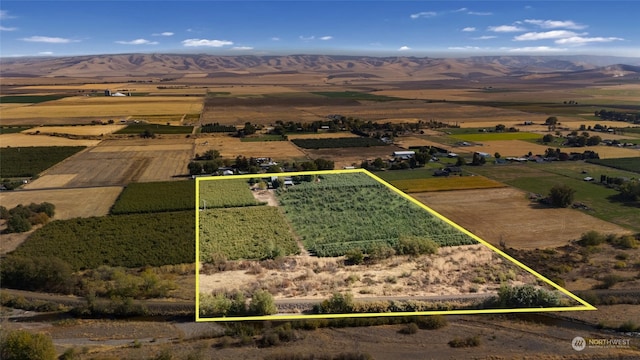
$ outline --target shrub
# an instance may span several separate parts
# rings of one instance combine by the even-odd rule
[[[449,346],[454,348],[471,347],[476,347],[480,345],[481,343],[479,336],[475,335],[477,336],[469,337],[468,337],[464,339],[459,338],[455,338],[452,340],[448,342]]]
[[[546,307],[559,305],[560,301],[558,297],[555,293],[541,289],[536,288],[533,286],[528,284],[526,285],[513,287],[506,285],[501,286],[498,293],[498,302],[500,307],[510,308],[533,307]]]
[[[277,314],[278,310],[275,304],[272,295],[268,291],[262,290],[257,290],[253,295],[248,310],[250,315],[268,315]]]
[[[416,334],[419,328],[417,324],[413,323],[408,323],[399,330],[398,332],[402,334]]]
[[[396,246],[396,250],[399,255],[411,255],[415,256],[425,254],[435,254],[439,247],[437,243],[432,240],[425,238],[413,236],[404,236],[399,238]]]
[[[640,326],[631,320],[628,320],[620,325],[618,328],[619,331],[624,332],[634,332],[640,330]]]
[[[331,298],[323,301],[320,305],[319,312],[322,313],[349,313],[353,312],[354,306],[354,302],[352,294],[348,293],[344,294],[340,293],[334,293]]]
[[[43,334],[32,334],[23,330],[17,330],[6,333],[2,333],[0,337],[0,358],[4,360],[15,360],[30,359],[51,360],[56,359],[56,351],[50,336]]]
[[[596,246],[601,244],[605,242],[606,240],[606,236],[596,231],[592,230],[581,235],[581,239],[579,240],[579,244],[586,247],[589,246]]]
[[[564,208],[569,206],[573,202],[573,198],[575,193],[575,190],[566,185],[562,184],[558,184],[553,186],[550,190],[549,194],[549,198],[552,205],[556,207],[560,207]]]
[[[610,243],[613,246],[623,249],[634,249],[638,247],[638,241],[634,236],[630,235],[625,235],[623,236],[617,237],[611,240]]]
[[[603,276],[601,280],[602,282],[603,283],[598,286],[600,288],[607,289],[611,287],[619,282],[623,281],[624,279],[622,276],[614,274],[608,274],[604,276]]]
[[[348,250],[345,254],[345,263],[349,265],[357,265],[362,263],[364,259],[364,255],[361,250],[362,249],[356,248],[355,248]]]
[[[58,258],[54,257],[35,257],[31,258],[14,255],[8,255],[0,264],[0,276],[3,286],[25,290],[69,293],[73,281],[72,274],[72,270],[69,264]]]
[[[422,316],[417,318],[416,321],[417,326],[421,329],[434,330],[442,328],[448,325],[448,322],[446,317],[442,315],[435,315],[431,316]]]

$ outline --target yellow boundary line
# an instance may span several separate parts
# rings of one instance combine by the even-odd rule
[[[261,320],[290,320],[336,318],[371,317],[402,316],[436,315],[494,314],[572,311],[597,310],[597,308],[570,292],[504,252],[455,223],[419,201],[403,192],[379,177],[364,169],[349,169],[345,170],[334,170],[299,172],[275,173],[201,177],[196,178],[196,201],[195,205],[196,247],[196,322],[215,321],[238,321]],[[582,305],[578,306],[538,308],[490,309],[450,310],[414,312],[368,313],[336,314],[286,315],[250,316],[239,317],[201,318],[199,314],[199,284],[200,263],[199,258],[199,225],[200,181],[211,180],[223,180],[261,178],[274,176],[279,177],[310,175],[347,174],[349,173],[364,173],[387,187],[394,192],[467,235],[514,264],[533,275],[538,279],[549,285]]]

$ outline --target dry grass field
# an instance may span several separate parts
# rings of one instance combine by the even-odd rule
[[[32,105],[3,110],[3,119],[22,119],[55,118],[59,123],[68,117],[80,117],[84,116],[92,118],[101,117],[119,117],[134,116],[176,114],[199,113],[202,108],[202,98],[198,97],[179,96],[127,97],[93,97],[76,96]]]
[[[126,127],[126,125],[96,125],[74,126],[44,126],[36,127],[23,131],[24,134],[34,134],[38,133],[43,135],[50,134],[65,134],[83,136],[100,136],[113,133]]]
[[[519,249],[540,249],[567,245],[570,241],[578,239],[585,232],[596,229],[603,233],[628,233],[628,230],[608,222],[603,221],[572,209],[541,208],[527,199],[525,192],[511,188],[468,190],[419,193],[410,195],[449,219],[496,246],[503,240],[507,246]]]
[[[423,297],[442,296],[474,293],[495,293],[500,285],[497,274],[502,273],[505,279],[510,269],[513,275],[510,284],[535,283],[535,277],[510,263],[483,245],[467,245],[469,246],[446,247],[439,249],[438,254],[411,258],[404,256],[394,257],[372,265],[361,265],[345,266],[342,258],[321,258],[306,256],[295,256],[286,270],[262,269],[257,262],[247,270],[235,270],[199,275],[200,292],[204,293],[234,291],[234,290],[249,291],[257,287],[273,289],[275,299],[326,299],[336,292],[351,292],[355,298],[395,297]],[[485,283],[474,285],[473,280],[482,276],[490,278]],[[495,276],[497,281],[490,280]]]
[[[237,156],[254,157],[270,157],[277,161],[288,160],[297,160],[306,159],[306,154],[300,149],[290,142],[286,141],[250,142],[243,142],[238,138],[222,135],[214,135],[206,136],[201,134],[196,141],[195,153],[202,154],[209,150],[218,150],[223,158],[235,159]]]
[[[14,133],[12,134],[0,134],[0,147],[20,147],[43,146],[95,146],[99,144],[101,140],[70,139],[63,137],[43,135],[30,135],[19,133]]]
[[[352,166],[359,167],[363,160],[373,160],[379,157],[383,159],[390,158],[394,151],[400,151],[404,149],[395,146],[371,146],[373,147],[351,148],[323,149],[304,149],[304,152],[309,155],[311,159],[322,158],[334,161],[336,169],[341,169],[345,167]]]
[[[28,189],[36,189],[56,187],[112,186],[121,186],[131,182],[142,182],[176,180],[178,176],[187,175],[187,165],[193,157],[193,140],[180,137],[164,139],[128,139],[108,140],[95,147],[87,149],[73,156],[45,171],[42,176],[28,185]]]
[[[335,132],[337,133],[323,132],[325,133],[302,134],[287,134],[287,138],[290,140],[299,139],[313,139],[334,138],[355,138],[361,136],[354,134],[350,132]]]

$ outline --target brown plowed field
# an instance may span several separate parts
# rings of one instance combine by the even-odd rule
[[[71,157],[49,169],[39,178],[26,187],[30,189],[36,189],[56,187],[114,186],[122,186],[132,182],[166,181],[174,179],[178,176],[187,174],[187,166],[193,155],[193,139],[142,139],[106,141],[96,147],[85,150]]]
[[[433,192],[410,194],[415,198],[444,216],[494,245],[499,247],[500,239],[504,241],[508,247],[527,249],[543,248],[564,246],[570,241],[579,239],[582,233],[595,229],[603,233],[629,233],[626,229],[590,216],[576,210],[566,209],[537,208],[526,197],[526,193],[512,188],[469,190]]]
[[[277,161],[288,160],[296,160],[306,159],[306,154],[297,147],[288,141],[249,142],[243,142],[238,138],[226,136],[215,135],[206,137],[202,136],[196,141],[195,152],[201,154],[209,150],[218,150],[223,158],[227,158],[234,159],[238,156],[253,157],[270,157]]]

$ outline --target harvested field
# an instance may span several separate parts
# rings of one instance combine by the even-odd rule
[[[29,135],[21,133],[13,133],[11,134],[0,134],[0,147],[20,147],[43,146],[95,146],[99,144],[101,140],[71,139],[57,136],[39,135]]]
[[[287,134],[287,138],[290,140],[301,139],[315,139],[338,138],[346,138],[361,137],[357,135],[350,132],[345,132],[337,132],[333,133],[327,132],[323,133],[297,134],[293,133],[291,134]]]
[[[335,165],[335,169],[340,169],[346,166],[359,166],[363,160],[373,160],[379,157],[383,159],[389,158],[393,153],[395,151],[400,151],[404,149],[396,146],[391,145],[387,146],[378,146],[354,148],[317,149],[305,149],[305,151],[312,159],[322,158],[334,161]]]
[[[613,146],[599,146],[595,147],[589,147],[584,149],[592,150],[598,153],[601,159],[606,159],[628,157],[636,157],[640,156],[640,149],[624,148],[620,148]]]
[[[125,97],[83,97],[77,96],[25,107],[13,108],[3,111],[3,118],[14,119],[56,118],[60,121],[69,116],[107,117],[137,116],[152,115],[199,113],[202,106],[202,98],[181,96]]]
[[[22,132],[25,134],[33,134],[37,133],[45,135],[48,134],[66,134],[83,136],[100,136],[113,133],[127,126],[125,125],[85,125],[83,126],[43,126],[32,128]]]
[[[440,177],[417,179],[396,180],[389,182],[394,186],[400,190],[407,193],[415,193],[433,191],[464,190],[467,189],[479,189],[505,187],[506,185],[496,181],[480,176],[466,176],[462,177],[458,176],[451,176],[447,177]]]
[[[214,135],[209,137],[201,136],[197,139],[195,152],[201,154],[209,150],[218,150],[223,158],[227,158],[234,159],[238,156],[253,157],[270,157],[279,160],[298,160],[306,158],[306,154],[290,142],[286,141],[252,142],[243,142],[238,138],[227,136],[219,136]]]
[[[2,192],[2,205],[8,208],[11,208],[21,204],[27,205],[33,202],[38,203],[45,202],[49,202],[55,205],[55,213],[54,220],[82,217],[103,216],[108,214],[109,210],[122,190],[122,187],[115,186],[111,187],[100,187],[76,189],[62,189],[19,191]]]
[[[133,181],[142,182],[176,180],[176,176],[187,175],[187,165],[193,156],[193,139],[127,139],[106,141],[96,147],[86,150],[47,170],[42,176],[28,185],[30,189],[57,187],[107,186],[121,186]]]
[[[511,188],[469,190],[421,193],[412,194],[413,197],[449,219],[496,246],[503,240],[508,247],[527,249],[543,248],[564,246],[569,242],[580,238],[581,234],[594,229],[604,233],[629,233],[626,229],[590,216],[576,210],[566,209],[540,208],[526,198],[526,192]]]

